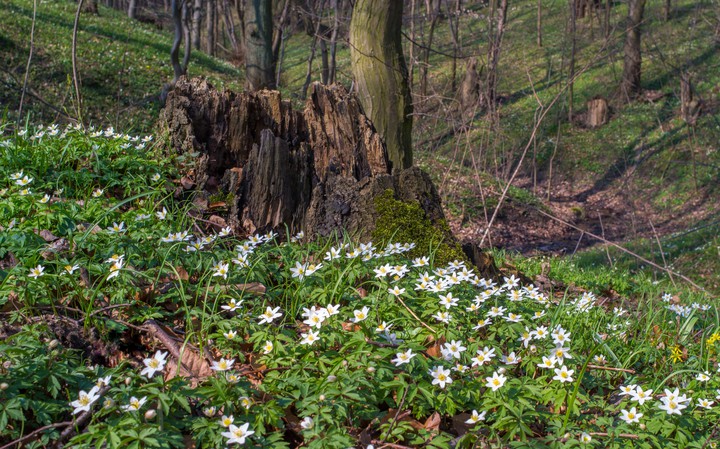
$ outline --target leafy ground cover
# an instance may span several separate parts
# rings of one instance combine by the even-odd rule
[[[177,169],[191,162],[165,152],[154,138],[129,136],[110,129],[90,131],[54,126],[4,134],[0,141],[0,333],[0,442],[6,447],[154,447],[454,447],[713,447],[718,442],[720,314],[710,298],[625,272],[604,275],[616,280],[611,292],[597,271],[587,274],[573,266],[528,258],[517,275],[485,280],[460,261],[437,267],[433,261],[434,248],[418,248],[411,242],[353,242],[339,238],[309,242],[301,236],[240,235],[195,212],[191,198],[175,198]],[[593,278],[593,291],[571,287]]]

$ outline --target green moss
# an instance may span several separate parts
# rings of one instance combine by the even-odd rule
[[[393,191],[388,189],[381,195],[375,198],[375,206],[378,216],[372,235],[373,241],[378,245],[385,245],[391,242],[415,242],[416,248],[408,254],[411,258],[432,254],[435,264],[443,265],[454,260],[462,260],[469,262],[458,243],[453,237],[447,222],[443,219],[433,222],[428,218],[418,202],[406,202],[395,199]]]

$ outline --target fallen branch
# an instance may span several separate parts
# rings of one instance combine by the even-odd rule
[[[21,444],[31,439],[37,435],[47,430],[65,427],[72,425],[74,423],[71,421],[64,421],[66,422],[55,423],[41,427],[24,436],[17,439],[5,445],[0,447],[0,449],[9,449],[15,446],[22,447]]]
[[[553,220],[586,234],[591,237],[610,245],[642,261],[647,264],[667,273],[675,276],[685,281],[700,291],[707,293],[705,289],[687,277],[679,273],[669,269],[651,261],[624,247],[572,224],[540,209],[535,207],[533,207],[537,212]]]

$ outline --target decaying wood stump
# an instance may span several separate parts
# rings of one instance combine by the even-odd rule
[[[303,111],[297,111],[275,91],[264,91],[235,93],[217,91],[203,79],[186,80],[182,78],[168,95],[166,106],[161,115],[161,122],[175,151],[184,153],[199,152],[193,175],[196,187],[207,195],[220,194],[230,199],[227,222],[246,232],[285,231],[285,225],[293,232],[303,230],[307,236],[327,235],[342,229],[361,238],[369,236],[377,217],[373,200],[390,189],[398,200],[418,202],[431,222],[444,218],[439,196],[428,175],[416,167],[391,173],[384,143],[362,111],[356,99],[341,87],[314,84]]]
[[[587,102],[586,126],[590,128],[596,128],[605,125],[609,119],[609,108],[607,100],[601,97],[595,97]]]

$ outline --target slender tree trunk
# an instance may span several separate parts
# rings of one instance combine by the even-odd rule
[[[223,9],[223,13],[224,29],[226,33],[234,54],[237,55],[239,52],[240,47],[237,38],[234,21],[232,15],[232,11],[228,2],[228,0],[222,0]]]
[[[188,4],[189,0],[185,0],[183,10],[183,21],[185,45],[182,66],[184,74],[187,74],[187,70],[189,63],[191,53],[192,49],[191,32],[191,13],[190,8],[192,7]]]
[[[538,47],[542,47],[542,0],[537,0],[537,20],[536,24],[537,44]]]
[[[420,67],[420,93],[423,97],[427,96],[428,77],[427,76],[429,69],[429,59],[433,41],[434,34],[440,15],[440,9],[441,1],[437,0],[437,8],[433,7],[433,0],[426,0],[426,10],[431,19],[430,27],[427,41],[424,42],[425,47],[423,57],[423,61]]]
[[[641,87],[641,25],[643,18],[646,0],[629,0],[626,30],[626,37],[624,47],[624,57],[623,74],[620,89],[623,100],[630,102],[640,91]]]
[[[312,77],[312,68],[318,42],[321,39],[320,34],[320,30],[322,26],[321,21],[321,16],[324,5],[324,0],[321,0],[318,9],[314,12],[310,10],[310,15],[306,20],[306,29],[308,34],[312,34],[313,40],[307,62],[306,78],[303,86],[301,95],[303,99],[306,98],[307,93]],[[317,21],[314,27],[312,25],[312,16],[314,16]],[[306,6],[310,7],[309,2]]]
[[[136,15],[136,12],[137,0],[130,0],[129,3],[128,7],[127,14],[130,19],[135,19]]]
[[[401,30],[402,26],[403,2],[395,0],[356,0],[350,27],[351,66],[360,102],[366,114],[371,120],[386,144],[389,159],[393,170],[412,167],[412,100],[408,84],[408,70],[403,55]]]
[[[457,60],[460,49],[459,34],[459,17],[461,9],[461,0],[456,0],[454,13],[451,12],[448,4],[448,21],[450,29],[453,46],[453,56],[451,62],[451,91],[456,92]]]
[[[333,28],[330,39],[330,58],[329,65],[328,84],[333,84],[336,80],[336,58],[337,40],[340,24],[339,18],[342,5],[342,0],[334,0],[334,17]]]
[[[610,35],[610,31],[611,5],[611,0],[606,0],[605,3],[605,10],[604,31],[604,35],[606,39],[608,39]]]
[[[502,41],[505,29],[508,5],[508,0],[500,0],[496,29],[496,31],[491,43],[488,58],[489,64],[486,82],[486,87],[487,91],[486,98],[487,106],[489,111],[494,112],[497,102],[497,69],[499,61]]]
[[[284,0],[284,4],[282,10],[281,15],[278,21],[278,26],[273,36],[272,49],[273,61],[278,61],[281,46],[285,37],[285,32],[289,22],[289,12],[290,0]],[[277,72],[276,85],[279,85],[279,77],[280,71],[278,68]]]
[[[568,121],[572,124],[574,112],[574,88],[575,66],[577,41],[576,37],[577,19],[578,15],[577,12],[577,2],[574,0],[570,0],[569,5],[570,20],[569,21],[571,45],[571,50],[569,62],[567,98],[568,104]]]
[[[408,82],[411,92],[414,88],[414,80],[415,54],[415,43],[417,38],[416,33],[416,12],[417,0],[411,0],[411,11],[410,32],[409,55],[409,67]]]
[[[263,89],[275,89],[275,67],[273,59],[272,46],[273,29],[272,16],[272,0],[247,0],[244,13],[245,17],[245,43],[246,89],[253,91]]]
[[[217,13],[216,0],[206,0],[207,8],[206,24],[207,38],[207,47],[206,52],[210,55],[215,55],[215,50],[216,44],[215,40],[216,34],[216,19]]]
[[[199,50],[201,49],[201,35],[202,13],[202,8],[203,0],[194,0],[192,8],[192,26],[191,30],[192,40],[192,45],[194,49]]]
[[[172,85],[176,83],[181,76],[185,74],[185,71],[179,60],[179,52],[183,37],[184,29],[182,17],[183,17],[183,0],[172,0],[171,4],[173,24],[174,24],[174,38],[170,56],[174,74]]]

